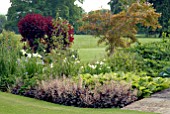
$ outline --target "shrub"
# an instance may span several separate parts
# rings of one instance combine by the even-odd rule
[[[137,99],[134,92],[130,90],[131,86],[126,84],[122,84],[112,81],[111,81],[106,84],[101,85],[96,83],[96,85],[94,89],[90,89],[89,87],[85,87],[81,85],[81,83],[78,84],[69,79],[62,79],[64,80],[59,79],[55,79],[48,82],[42,82],[39,86],[35,94],[35,97],[39,99],[48,101],[60,104],[69,105],[79,107],[101,108],[120,107],[122,107],[132,102]]]
[[[115,72],[121,71],[126,72],[139,72],[141,71],[141,67],[143,67],[143,58],[139,55],[132,52],[122,51],[124,50],[118,50],[120,51],[116,51],[115,54],[107,58],[106,59],[106,64],[108,64],[111,68],[112,71]]]
[[[29,41],[31,42],[29,43],[33,43],[33,42],[36,38],[40,38],[44,37],[44,36],[46,33],[46,31],[45,31],[48,26],[48,23],[46,21],[48,20],[46,20],[47,18],[46,18],[39,14],[27,14],[24,18],[19,21],[18,25],[19,31],[23,37],[24,38]],[[52,19],[51,20],[53,19],[49,18],[48,19]]]
[[[42,15],[38,14],[29,14],[19,21],[18,25],[19,31],[21,34],[23,38],[22,41],[26,41],[33,52],[38,52],[36,51],[43,52],[44,52],[44,49],[47,53],[51,52],[52,49],[59,48],[59,44],[62,45],[62,49],[69,46],[74,39],[73,34],[74,34],[74,30],[72,26],[67,22],[69,21],[58,19],[54,20],[50,17],[43,17]],[[23,48],[27,48],[26,46]]]
[[[144,64],[142,68],[141,66],[141,70],[147,72],[147,75],[152,76],[158,76],[160,72],[164,69],[164,67],[170,66],[170,51],[169,53],[170,47],[170,40],[162,40],[164,41],[156,42],[148,43],[139,45],[134,47],[130,49],[131,52],[135,52],[136,53],[143,58],[143,62]]]

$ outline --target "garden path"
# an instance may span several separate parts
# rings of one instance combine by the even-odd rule
[[[153,112],[161,114],[170,114],[170,88],[165,90],[164,90],[160,92],[154,94],[150,97],[149,98],[145,98],[136,102],[133,103],[121,109],[136,110],[141,111],[152,112]]]

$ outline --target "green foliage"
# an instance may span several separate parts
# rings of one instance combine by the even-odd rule
[[[11,0],[11,6],[8,10],[7,17],[8,22],[6,23],[5,28],[7,30],[14,31],[17,33],[18,33],[17,24],[21,18],[22,18],[28,14],[29,13],[33,13],[40,14],[44,16],[51,16],[54,18],[58,17],[62,17],[63,19],[67,19],[72,24],[76,27],[76,31],[78,31],[78,26],[79,26],[76,21],[81,17],[83,10],[81,7],[79,7],[73,3],[77,0],[43,0],[31,0],[27,1],[19,0]],[[81,0],[80,2],[82,2]]]
[[[137,53],[137,54],[143,58],[143,64],[144,64],[141,68],[141,70],[147,72],[147,75],[152,76],[158,76],[161,71],[162,71],[164,67],[170,66],[170,51],[169,53],[170,47],[170,40],[167,38],[163,38],[163,40],[158,42],[147,43],[136,46],[130,49],[130,51]]]
[[[128,52],[125,50],[120,50],[116,51],[114,55],[111,56],[106,58],[106,63],[110,66],[112,71],[115,72],[119,71],[128,72],[136,72],[136,73],[141,71],[141,66],[142,68],[144,64],[143,63],[143,58],[137,54],[136,54],[132,52]]]
[[[170,10],[170,1],[168,0],[148,0],[148,2],[153,3],[153,5],[157,12],[161,13],[161,18],[160,16],[159,23],[160,23],[162,27],[159,31],[160,31],[160,37],[162,34],[162,32],[168,32],[169,34],[168,30],[168,26],[170,26],[170,22],[169,24],[168,22],[170,18],[170,12],[169,14]]]
[[[27,77],[31,79],[33,77],[37,75],[42,74],[45,72],[44,69],[45,66],[43,60],[40,59],[42,58],[32,57],[20,57],[22,58],[17,60],[18,65],[21,69],[22,75],[21,73],[22,78]]]
[[[0,38],[0,90],[5,91],[15,82],[15,77],[19,75],[20,70],[17,66],[17,63],[16,62],[19,57],[19,51],[20,49],[18,45],[17,40],[14,39],[15,34],[12,32],[8,32],[4,31],[3,30],[2,35]]]
[[[7,20],[5,16],[6,15],[0,15],[0,33],[2,33],[2,31],[4,28],[4,26]]]
[[[50,75],[51,75],[55,78],[57,76],[65,76],[69,77],[77,75],[80,73],[80,66],[81,66],[78,54],[77,55],[77,51],[71,50],[66,50],[68,51],[64,51],[54,52],[48,55],[45,59],[47,59],[44,61],[51,61],[50,63],[50,67],[52,67],[49,71]]]
[[[105,82],[113,80],[116,81],[125,82],[130,84],[132,85],[132,89],[137,89],[138,91],[138,98],[141,98],[150,96],[151,94],[156,92],[170,87],[170,79],[168,78],[155,77],[155,78],[148,76],[146,76],[146,74],[139,73],[141,74],[135,74],[130,72],[126,73],[118,72],[120,73],[112,73],[96,75],[84,74],[80,75],[81,78],[82,76],[83,83],[86,87],[87,86],[95,87],[96,82],[98,82],[98,81],[102,84],[107,83]]]

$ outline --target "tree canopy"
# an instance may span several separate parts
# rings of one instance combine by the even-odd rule
[[[3,29],[6,22],[6,18],[5,15],[0,15],[0,33],[1,33]]]
[[[5,26],[6,29],[9,30],[13,31],[18,32],[17,25],[17,24],[21,18],[25,16],[26,14],[31,13],[35,13],[40,14],[44,16],[52,16],[53,18],[57,18],[55,17],[58,16],[68,20],[71,24],[75,25],[76,24],[76,20],[80,18],[83,10],[81,7],[79,7],[73,3],[77,0],[10,0],[11,4],[11,6],[8,10],[7,17],[8,22]],[[83,0],[79,0],[79,2],[83,3]]]
[[[160,17],[159,21],[162,27],[162,29],[160,29],[160,33],[162,34],[162,32],[168,32],[169,31],[170,23],[169,24],[170,16],[170,0],[147,0],[151,3],[153,3],[153,7],[155,8],[157,12],[161,13],[161,17]],[[170,35],[170,32],[169,33]]]
[[[162,28],[159,29],[160,34],[161,36],[162,32],[168,32],[168,28],[170,27],[170,23],[168,23],[170,19],[170,0],[147,0],[147,2],[145,3],[149,3],[148,2],[153,4],[153,6],[156,10],[156,12],[161,13],[161,17],[159,19],[159,23],[161,24]],[[123,10],[123,8],[130,6],[128,5],[137,1],[137,0],[136,0],[110,0],[109,4],[111,8],[112,13],[115,14],[116,14]],[[146,0],[139,0],[138,1],[142,2],[145,2]],[[145,32],[149,31],[145,29]]]

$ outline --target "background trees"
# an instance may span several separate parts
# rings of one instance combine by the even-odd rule
[[[169,30],[168,30],[170,26],[170,23],[167,22],[170,20],[170,0],[147,0],[148,1],[146,2],[153,3],[153,6],[156,10],[156,12],[161,13],[161,17],[159,18],[159,22],[161,25],[163,27],[158,30],[156,31],[158,31],[160,35],[159,36],[163,35],[162,34],[162,32],[168,32],[169,34]],[[115,14],[120,12],[124,7],[129,6],[129,4],[136,1],[137,0],[110,0],[109,4],[110,4],[111,9],[112,13],[114,13]],[[139,25],[139,29],[141,29],[138,31],[145,31],[146,34],[148,34],[152,31],[151,30],[150,28],[144,28]],[[144,1],[146,0],[139,0],[143,2]]]
[[[170,19],[170,12],[169,14],[170,10],[170,0],[147,0],[151,3],[153,3],[153,7],[155,8],[157,12],[161,13],[161,18],[160,16],[159,21],[162,27],[159,31],[160,33],[160,37],[162,34],[162,32],[166,32],[170,34],[169,30],[168,30],[170,26],[170,23],[168,23]]]
[[[78,28],[76,24],[76,20],[77,20],[80,18],[83,11],[84,10],[73,3],[77,0],[10,0],[11,4],[12,3],[10,8],[8,9],[7,18],[8,22],[5,26],[6,29],[9,30],[14,31],[18,33],[17,24],[21,18],[25,16],[26,14],[31,13],[36,13],[40,14],[44,16],[52,16],[54,19],[57,15],[57,17],[61,17],[68,20],[69,22],[75,26],[75,31],[79,29]],[[83,0],[79,0],[79,2],[83,2]]]
[[[6,22],[6,18],[5,15],[0,15],[0,33],[1,33],[3,29]]]

